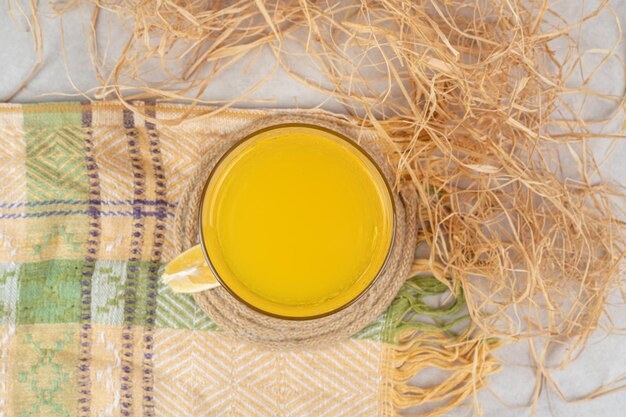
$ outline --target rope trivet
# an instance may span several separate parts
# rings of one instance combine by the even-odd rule
[[[342,310],[325,317],[308,320],[287,320],[267,316],[248,307],[233,297],[222,287],[194,294],[195,301],[221,329],[232,336],[250,343],[276,349],[286,349],[318,347],[349,337],[363,328],[383,312],[390,304],[408,276],[414,255],[416,240],[416,194],[414,188],[406,186],[393,193],[396,219],[394,239],[390,256],[384,270],[374,283],[358,300]],[[253,122],[229,137],[217,141],[202,159],[185,186],[177,207],[175,221],[175,249],[178,253],[198,243],[198,213],[202,191],[209,174],[222,155],[242,138],[260,129],[273,125],[289,123],[307,123],[328,128],[351,138],[358,138],[357,142],[379,165],[390,184],[395,184],[393,173],[377,143],[377,139],[368,135],[356,136],[354,131],[328,117],[283,114],[270,116]]]

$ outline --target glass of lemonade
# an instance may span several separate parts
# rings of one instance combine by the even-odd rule
[[[199,217],[202,249],[206,263],[219,283],[234,297],[251,308],[269,316],[297,320],[317,318],[334,313],[351,304],[370,287],[382,271],[388,259],[394,236],[394,202],[390,188],[381,170],[362,148],[345,136],[326,128],[302,123],[288,123],[264,128],[240,140],[220,159],[210,174],[203,190]]]

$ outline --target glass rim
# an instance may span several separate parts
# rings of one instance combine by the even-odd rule
[[[238,301],[255,311],[269,317],[293,321],[301,321],[317,319],[332,315],[352,305],[364,296],[378,280],[387,267],[395,241],[397,220],[396,215],[396,204],[393,192],[387,177],[379,165],[365,149],[355,141],[344,134],[330,128],[312,123],[298,122],[271,124],[262,128],[258,129],[238,140],[224,152],[212,168],[203,186],[201,195],[197,221],[200,238],[200,244],[206,263],[222,288]],[[391,202],[392,229],[390,241],[385,258],[376,274],[364,289],[347,302],[338,307],[326,312],[309,316],[290,316],[273,313],[258,307],[245,300],[227,285],[216,270],[206,248],[202,224],[204,208],[204,203],[208,187],[217,169],[230,154],[248,141],[261,134],[268,131],[286,127],[303,127],[322,131],[335,136],[347,142],[351,145],[371,162],[382,179]]]

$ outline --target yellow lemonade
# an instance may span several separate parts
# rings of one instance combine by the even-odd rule
[[[224,156],[212,173],[203,196],[201,212],[201,234],[207,260],[219,281],[235,296],[250,306],[267,314],[289,318],[309,318],[328,314],[348,304],[360,295],[374,280],[386,261],[393,238],[394,218],[391,193],[379,169],[363,152],[348,140],[329,130],[307,125],[283,125],[263,130],[244,140]]]

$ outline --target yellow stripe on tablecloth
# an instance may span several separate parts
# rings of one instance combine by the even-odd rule
[[[8,360],[12,369],[10,373],[2,375],[3,384],[8,384],[8,396],[12,402],[7,409],[7,417],[15,416],[46,415],[74,415],[77,405],[76,369],[79,346],[79,325],[61,324],[46,324],[44,325],[20,325],[15,328],[15,333],[10,336]],[[6,327],[2,327],[0,333],[7,332]]]
[[[158,329],[154,332],[154,355],[153,360],[154,392],[144,391],[142,385],[142,362],[144,355],[143,327],[135,327],[132,334],[133,352],[129,382],[123,382],[123,327],[93,324],[91,358],[88,364],[91,384],[90,414],[101,417],[119,415],[123,398],[122,384],[127,383],[132,393],[132,405],[135,415],[142,415],[143,395],[154,395],[155,416],[232,416],[241,415],[293,417],[390,416],[389,396],[386,389],[390,350],[382,343],[366,340],[349,340],[331,348],[321,350],[288,352],[269,351],[232,340],[217,332],[188,330]],[[36,324],[13,327],[0,326],[1,347],[0,368],[0,393],[5,400],[6,417],[15,417],[31,413],[44,415],[67,411],[71,416],[76,406],[78,388],[75,375],[79,346],[79,324]]]
[[[14,407],[13,402],[14,400],[11,394],[14,390],[13,385],[13,371],[15,351],[15,325],[10,325],[0,326],[0,411],[4,410],[7,417],[11,416],[10,412]]]
[[[62,214],[36,218],[0,219],[0,263],[19,263],[34,262],[57,259],[74,260],[84,260],[85,248],[89,231],[85,228],[86,214],[67,215]],[[116,206],[101,206],[103,213],[125,212],[125,215],[105,215],[100,218],[101,234],[101,241],[97,248],[96,259],[101,260],[127,260],[129,247],[132,237],[129,232],[134,222],[131,205],[125,204]],[[145,247],[150,247],[154,239],[155,216],[142,218],[146,233],[144,239]],[[87,205],[57,205],[52,210],[62,213],[75,210],[82,211],[87,209]],[[150,260],[151,254],[147,252],[141,254],[141,261]],[[171,235],[165,232],[166,245],[170,245]],[[172,219],[169,215],[165,222],[169,228]],[[155,210],[152,206],[145,210]],[[172,212],[174,208],[168,208],[168,212]]]
[[[26,201],[26,146],[23,115],[21,111],[16,111],[12,113],[0,113],[0,149],[0,201],[7,202]]]
[[[311,351],[277,352],[258,348],[235,341],[215,332],[200,332],[188,330],[158,329],[155,334],[154,378],[155,382],[154,392],[157,416],[205,415],[210,416],[236,416],[240,415],[297,417],[380,416],[389,415],[389,397],[385,397],[386,371],[381,368],[389,364],[386,359],[387,351],[381,343],[365,340],[349,340],[331,348]]]
[[[85,227],[86,219],[84,214],[22,218],[10,218],[0,219],[0,263],[22,262],[34,262],[52,259],[84,259],[84,246],[87,239],[87,231]],[[67,211],[65,208],[53,207],[53,211]],[[75,210],[76,206],[66,209]],[[4,213],[11,210],[3,210]]]

